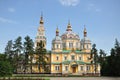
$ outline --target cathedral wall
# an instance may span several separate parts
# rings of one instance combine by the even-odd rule
[[[76,50],[80,50],[80,41],[79,40],[69,39],[65,39],[61,41],[63,42],[65,46],[63,46],[63,49],[66,50],[72,50],[72,49]],[[70,44],[70,43],[72,43],[71,47]]]

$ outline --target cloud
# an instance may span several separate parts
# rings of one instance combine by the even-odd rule
[[[77,6],[78,5],[80,0],[59,0],[62,5],[65,6]]]
[[[94,11],[99,12],[102,10],[100,9],[93,4],[91,2],[88,6],[88,10],[90,11]]]
[[[0,17],[0,22],[5,23],[16,24],[17,24],[17,22],[12,20],[6,19],[2,17]]]
[[[96,9],[96,12],[100,12],[102,10],[100,9]]]
[[[15,9],[13,8],[8,8],[8,11],[13,13],[14,11],[15,13]]]

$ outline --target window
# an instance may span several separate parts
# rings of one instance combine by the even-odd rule
[[[56,60],[59,60],[59,57],[57,55]]]
[[[83,47],[85,46],[81,45],[81,49],[83,49]]]
[[[87,60],[90,60],[89,56],[88,58],[87,56]]]
[[[87,45],[87,49],[89,49],[89,45]]]
[[[75,60],[75,56],[73,54],[71,57],[71,60]]]
[[[79,60],[81,60],[81,56],[80,55]]]
[[[65,71],[68,71],[68,66],[65,66]]]
[[[42,39],[42,36],[40,36],[40,39]]]
[[[63,42],[63,48],[67,47],[66,46],[65,42],[64,44]]]
[[[55,66],[55,70],[58,71],[59,71],[59,66]]]
[[[67,58],[68,57],[64,56],[64,60],[67,60]]]
[[[80,70],[83,71],[83,66],[80,66]]]
[[[83,43],[83,49],[85,49],[85,45]]]
[[[59,47],[59,45],[57,43],[56,46],[57,50]]]
[[[76,42],[76,48],[78,48],[78,42]]]
[[[90,66],[87,66],[86,69],[88,72],[90,70]]]
[[[70,42],[69,44],[69,48],[73,48],[73,43]]]
[[[41,35],[40,31],[39,34],[40,35]]]

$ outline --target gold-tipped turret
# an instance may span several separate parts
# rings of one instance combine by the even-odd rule
[[[84,37],[87,37],[87,31],[85,25],[84,26],[84,32],[83,30]]]
[[[43,14],[41,12],[40,23],[41,24],[43,24],[44,23],[43,18]]]
[[[57,26],[56,31],[56,36],[59,36],[59,30]]]
[[[71,26],[70,21],[69,19],[66,31],[72,31],[72,27]]]

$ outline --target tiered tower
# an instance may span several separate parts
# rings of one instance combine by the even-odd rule
[[[37,35],[35,39],[35,48],[39,45],[40,41],[43,41],[44,47],[45,49],[46,47],[46,41],[45,30],[44,26],[43,15],[41,15],[40,20],[40,26],[39,24]]]

